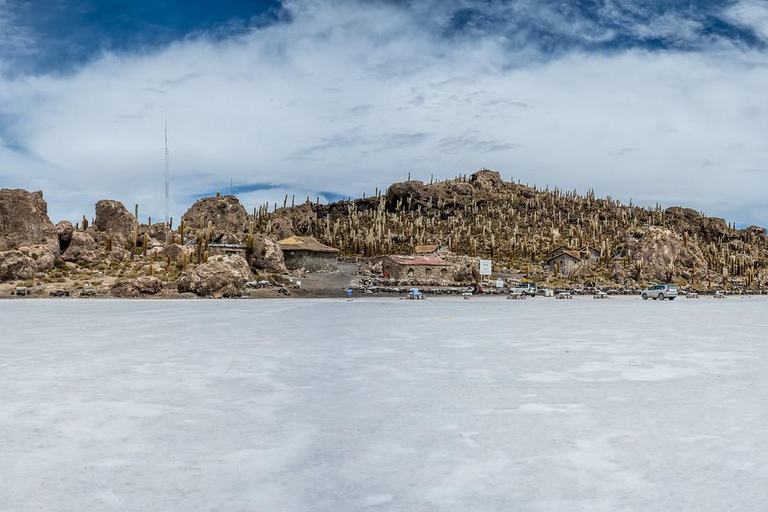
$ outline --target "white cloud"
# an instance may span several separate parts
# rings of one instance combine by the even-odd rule
[[[684,204],[742,222],[766,223],[764,191],[768,182],[768,172],[768,149],[761,138],[768,130],[768,103],[762,90],[768,81],[768,58],[760,52],[676,53],[626,52],[614,55],[574,54],[552,61],[525,64],[532,56],[526,47],[511,55],[507,42],[491,38],[455,41],[438,38],[421,29],[421,19],[389,6],[303,1],[290,1],[294,22],[255,31],[245,37],[230,41],[186,40],[154,54],[135,56],[107,55],[71,76],[37,76],[0,80],[0,135],[11,132],[23,152],[0,148],[0,185],[44,189],[54,220],[91,215],[93,202],[106,196],[141,205],[142,211],[161,219],[164,187],[163,121],[169,117],[174,217],[181,215],[195,194],[229,190],[229,183],[274,183],[280,187],[241,195],[248,209],[269,200],[280,202],[287,192],[301,198],[323,191],[355,196],[406,178],[448,178],[484,167],[499,169],[508,178],[569,189],[595,188],[598,193],[647,203]]]
[[[742,0],[726,10],[725,14],[728,19],[738,25],[751,29],[757,34],[764,39],[768,39],[768,1],[762,0]]]

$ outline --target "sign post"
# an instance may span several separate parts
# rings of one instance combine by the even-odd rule
[[[480,262],[480,271],[481,281],[482,281],[484,276],[490,276],[492,273],[492,261],[490,260],[485,260],[481,259]]]

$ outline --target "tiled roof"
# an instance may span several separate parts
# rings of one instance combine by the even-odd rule
[[[416,256],[398,255],[390,255],[389,258],[399,265],[410,266],[443,266],[450,265],[450,263],[435,256],[423,255]]]

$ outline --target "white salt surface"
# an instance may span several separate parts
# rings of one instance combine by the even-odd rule
[[[476,511],[768,511],[768,301],[759,298],[662,302],[632,300],[537,300],[488,300],[222,301],[17,300],[0,302],[0,510],[5,511]]]

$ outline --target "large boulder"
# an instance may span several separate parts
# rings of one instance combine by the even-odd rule
[[[151,276],[140,276],[140,277],[119,282],[111,288],[111,295],[115,297],[139,297],[147,295],[154,295],[160,292],[163,288],[162,283],[157,277]]]
[[[294,235],[295,232],[292,220],[288,217],[278,217],[271,219],[270,228],[272,234],[279,240],[287,238]]]
[[[296,206],[279,209],[272,215],[272,232],[279,240],[293,235],[307,233],[310,229],[312,224],[317,218],[317,213],[314,206],[310,203],[306,203]]]
[[[178,282],[178,289],[179,293],[191,292],[199,296],[212,296],[235,297],[242,295],[246,283],[253,277],[246,261],[240,256],[213,256],[206,262],[185,272]]]
[[[422,181],[414,180],[396,183],[389,186],[386,196],[386,208],[390,211],[396,210],[398,203],[403,208],[408,208],[409,204],[412,208],[421,203],[422,197],[427,195],[426,187]]]
[[[470,183],[479,189],[490,190],[498,189],[502,185],[502,181],[500,173],[496,171],[486,170],[485,169],[472,174],[470,179]]]
[[[72,233],[71,241],[67,249],[62,255],[62,259],[69,262],[92,263],[96,262],[99,258],[100,254],[100,247],[97,243],[87,232],[76,231]]]
[[[29,279],[35,276],[38,270],[36,262],[33,258],[17,250],[0,252],[0,281],[21,280]]]
[[[724,238],[728,235],[728,226],[725,220],[721,218],[711,217],[702,217],[697,220],[697,226],[702,239],[706,241],[718,241]]]
[[[687,243],[676,233],[668,229],[654,226],[649,228],[640,239],[630,238],[627,247],[633,261],[643,260],[643,276],[657,281],[663,281],[667,279],[670,265],[674,266],[676,272],[687,271],[692,268],[697,268],[697,274],[707,269],[707,263],[699,246],[692,242]]]
[[[199,199],[182,217],[186,225],[193,229],[201,229],[207,227],[208,222],[212,223],[213,231],[212,241],[218,242],[226,234],[243,234],[248,228],[251,218],[236,196],[232,195],[214,197],[207,197]]]
[[[288,272],[285,264],[283,251],[277,243],[267,236],[263,235],[256,235],[253,259],[253,266],[268,273],[282,274]]]
[[[96,203],[95,208],[96,216],[94,226],[97,231],[117,233],[127,237],[132,232],[134,224],[134,217],[125,207],[121,202],[114,200],[101,200]]]
[[[30,246],[41,245],[47,247],[53,254],[58,254],[59,241],[56,230],[47,213],[47,204],[44,199],[41,191],[31,192],[19,189],[1,189],[0,194],[0,251],[16,249],[23,246]]]
[[[71,242],[72,236],[74,229],[72,223],[68,221],[59,221],[55,226],[59,242],[60,251],[63,252],[68,248]]]
[[[768,245],[768,236],[766,233],[766,228],[761,227],[752,225],[744,229],[743,231],[746,235],[747,240],[753,243],[759,243],[763,245]]]

